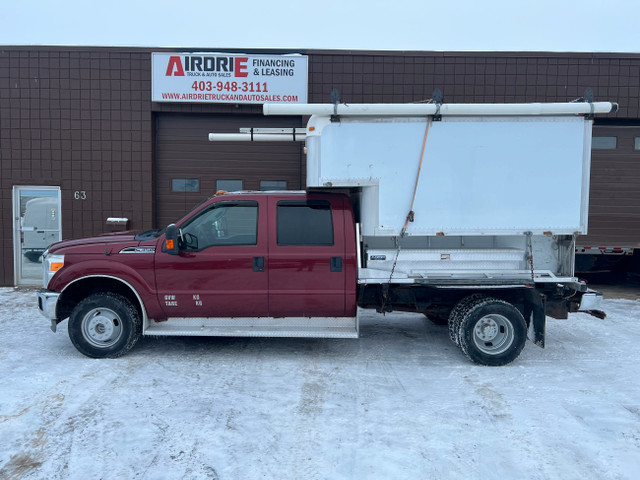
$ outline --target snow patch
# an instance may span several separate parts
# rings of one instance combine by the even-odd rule
[[[573,313],[567,321],[548,319],[546,350],[529,343],[519,358],[509,366],[494,369],[470,364],[449,339],[447,328],[433,325],[420,315],[367,313],[362,321],[360,340],[225,338],[145,338],[124,357],[112,360],[93,360],[80,355],[69,342],[64,322],[55,335],[36,308],[35,291],[0,288],[0,478],[40,479],[181,478],[223,479],[378,478],[388,479],[429,478],[504,479],[509,478],[640,479],[640,301],[606,300],[606,320]]]

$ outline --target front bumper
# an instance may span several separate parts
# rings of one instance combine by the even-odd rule
[[[37,292],[38,307],[42,315],[51,320],[55,321],[57,317],[56,312],[57,303],[60,295],[60,293],[47,290],[48,289],[42,289]]]

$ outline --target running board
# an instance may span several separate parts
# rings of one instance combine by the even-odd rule
[[[359,330],[358,316],[354,317],[248,317],[226,318],[171,318],[163,322],[157,322],[150,320],[143,332],[144,335],[163,336],[215,336],[238,337],[295,337],[318,338],[358,338]]]

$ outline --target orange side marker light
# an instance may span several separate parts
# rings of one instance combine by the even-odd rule
[[[52,262],[50,266],[50,271],[54,271],[53,272],[57,271],[61,268],[63,267],[64,263],[62,262]]]

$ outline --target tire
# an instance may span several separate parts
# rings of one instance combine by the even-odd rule
[[[28,251],[30,252],[25,252],[24,255],[30,262],[37,263],[41,263],[40,259],[42,255],[43,251]]]
[[[460,322],[463,316],[469,308],[470,305],[481,299],[488,298],[481,294],[476,293],[463,298],[455,305],[450,314],[448,320],[450,339],[459,347],[459,343],[458,334]]]
[[[128,299],[121,295],[108,292],[94,294],[81,301],[73,310],[69,319],[68,332],[72,343],[80,353],[93,358],[115,358],[121,356],[132,348],[140,337],[141,329],[141,320],[138,311]]]
[[[475,363],[490,366],[502,366],[510,363],[518,357],[525,345],[527,332],[527,327],[524,318],[518,309],[510,303],[494,298],[481,298],[471,303],[461,318],[458,332],[459,346],[464,354]]]

